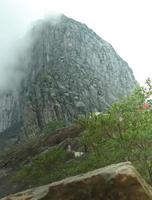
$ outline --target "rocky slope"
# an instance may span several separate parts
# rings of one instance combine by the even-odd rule
[[[66,124],[81,115],[85,115],[90,112],[103,111],[115,101],[126,95],[130,94],[136,83],[135,79],[131,70],[128,65],[115,51],[110,44],[102,39],[85,25],[63,15],[56,19],[48,19],[40,21],[34,25],[29,34],[30,40],[31,42],[29,46],[28,51],[24,53],[22,60],[18,65],[24,67],[25,75],[17,91],[10,93],[2,94],[0,97],[0,138],[7,136],[13,137],[19,133],[24,133],[23,135],[35,134],[51,121],[64,121]]]
[[[74,200],[86,199],[93,200],[148,200],[152,200],[152,188],[147,184],[145,182],[140,176],[133,166],[132,166],[130,162],[122,163],[113,165],[83,174],[73,177],[68,178],[58,182],[32,189],[3,198],[2,200],[32,200],[32,199],[39,200],[60,200],[58,199],[67,200],[67,199]]]
[[[71,145],[73,149],[78,150],[82,145],[77,140],[84,130],[83,126],[77,125],[72,125],[72,126],[57,130],[47,135],[42,135],[38,137],[33,138],[30,140],[22,142],[21,143],[11,147],[9,150],[3,151],[0,155],[0,198],[9,194],[18,192],[26,189],[32,186],[37,186],[42,184],[37,180],[38,185],[33,184],[33,178],[29,181],[25,182],[25,178],[19,180],[15,180],[14,177],[17,177],[18,172],[24,168],[24,167],[29,166],[33,163],[33,161],[42,156],[46,158],[46,154],[49,153],[49,158],[54,157],[61,162],[57,162],[54,160],[48,162],[49,166],[51,163],[52,167],[48,170],[50,175],[50,171],[53,176],[53,169],[57,170],[59,164],[65,164],[70,161],[75,162],[75,158],[72,152],[67,152],[68,145]],[[66,158],[63,160],[57,153],[57,158],[52,152],[57,149],[64,154],[66,154]],[[36,173],[42,178],[46,175],[41,172],[41,176],[40,175],[37,168]],[[57,175],[57,181],[59,177]],[[42,164],[42,160],[41,165],[43,170]],[[79,160],[76,161],[79,162]]]

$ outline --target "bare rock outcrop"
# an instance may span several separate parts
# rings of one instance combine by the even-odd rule
[[[79,116],[88,114],[91,112],[103,112],[114,102],[125,96],[130,94],[133,89],[137,84],[131,69],[125,61],[118,55],[110,44],[101,38],[84,24],[78,22],[63,15],[61,15],[58,20],[54,22],[52,19],[43,20],[35,24],[29,33],[31,43],[28,46],[28,52],[23,53],[23,57],[19,63],[19,68],[24,69],[25,73],[24,78],[16,90],[7,96],[2,94],[0,97],[0,139],[3,132],[6,135],[18,132],[21,133],[25,133],[22,135],[35,134],[41,130],[51,121],[64,121],[64,123],[68,124]]]
[[[125,162],[123,163],[115,164],[80,175],[68,178],[58,182],[24,191],[1,199],[2,200],[68,200],[85,200],[83,199],[92,200],[152,200],[152,188],[147,184],[145,182],[140,176],[136,170],[131,164],[130,162]]]

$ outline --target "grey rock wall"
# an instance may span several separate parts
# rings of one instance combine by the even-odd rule
[[[28,134],[36,133],[45,126],[48,122],[56,120],[61,120],[67,123],[78,117],[80,115],[87,115],[89,112],[104,111],[114,102],[126,95],[130,94],[136,84],[136,82],[132,71],[126,62],[118,55],[110,44],[102,39],[84,24],[81,23],[62,15],[56,24],[50,19],[41,21],[35,24],[29,34],[32,42],[28,51],[27,58],[24,54],[24,59],[26,63],[26,75],[22,81],[17,93],[18,94],[7,96],[5,95],[0,98],[0,131],[3,131],[10,127],[18,121],[21,126],[21,132]],[[20,65],[25,65],[23,61]]]
[[[14,93],[9,91],[10,92],[2,93],[0,95],[0,132],[1,132],[5,130],[14,124],[18,123],[20,118],[19,108],[18,103],[18,95]]]

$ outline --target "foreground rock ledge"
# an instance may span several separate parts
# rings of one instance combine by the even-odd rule
[[[123,163],[115,164],[83,174],[65,179],[64,180],[47,185],[35,188],[18,193],[1,199],[2,200],[152,200],[152,191],[151,187],[147,184],[145,182],[140,176],[133,166],[132,166],[130,162],[125,162]]]

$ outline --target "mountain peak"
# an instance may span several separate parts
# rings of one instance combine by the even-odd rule
[[[67,124],[82,115],[85,116],[92,112],[103,112],[114,102],[118,100],[122,97],[130,94],[136,84],[132,71],[128,65],[115,51],[110,44],[102,39],[93,31],[83,24],[65,16],[66,15],[60,15],[55,17],[49,17],[36,23],[33,27],[30,33],[31,41],[28,51],[28,55],[23,54],[22,62],[19,66],[25,66],[27,72],[18,90],[18,96],[14,98],[14,94],[8,98],[5,95],[0,98],[0,131],[7,134],[30,133],[35,134],[51,121],[62,121]]]

